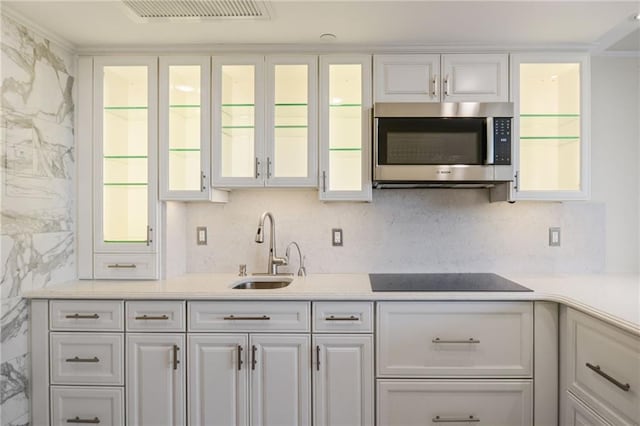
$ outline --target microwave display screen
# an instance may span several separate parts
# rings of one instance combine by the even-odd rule
[[[383,165],[454,165],[458,164],[473,165],[480,165],[484,164],[486,144],[486,119],[480,118],[380,118],[378,124],[378,164]]]

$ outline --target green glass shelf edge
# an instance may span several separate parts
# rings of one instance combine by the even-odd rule
[[[104,110],[146,110],[149,108],[146,106],[106,106],[105,105]]]
[[[573,117],[578,118],[576,117],[580,117],[580,114],[520,114],[521,119],[522,118],[557,118],[555,117],[562,118],[566,117],[568,118]]]
[[[145,244],[149,241],[145,240],[103,240],[104,243],[143,243]]]
[[[329,107],[360,107],[363,105],[361,104],[330,104]]]
[[[308,128],[308,126],[306,125],[277,125],[273,127],[276,128],[285,128],[283,129],[290,128]]]
[[[200,105],[191,105],[187,104],[181,105],[182,104],[177,104],[175,105],[169,105],[170,108],[200,108]]]
[[[172,152],[199,152],[200,150],[200,148],[170,148],[169,151]]]
[[[571,140],[580,139],[580,137],[578,136],[538,136],[540,137],[534,136],[521,136],[520,139],[523,140]]]
[[[102,157],[105,159],[146,159],[149,157],[147,156],[132,156],[114,155],[106,155]]]
[[[104,186],[146,186],[149,184],[145,183],[124,183],[110,182],[108,183],[103,183]]]
[[[274,105],[277,107],[299,107],[308,106],[308,104],[306,103],[275,103]]]
[[[221,104],[222,107],[255,107],[255,104]]]
[[[220,128],[225,129],[253,129],[256,127],[254,126],[223,126]]]
[[[329,151],[360,151],[363,149],[361,148],[329,148]]]

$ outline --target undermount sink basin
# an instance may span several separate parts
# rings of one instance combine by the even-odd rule
[[[287,287],[292,282],[291,278],[275,277],[271,279],[259,278],[253,278],[242,281],[233,285],[232,289],[251,289],[255,290],[268,289],[277,289]]]

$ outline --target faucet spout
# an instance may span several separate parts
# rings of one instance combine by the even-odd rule
[[[275,232],[275,221],[271,212],[265,211],[260,218],[257,232],[255,238],[256,243],[264,243],[264,222],[269,217],[270,227],[269,253],[268,262],[268,267],[267,274],[274,275],[278,275],[278,266],[289,264],[286,258],[277,257],[276,253]]]

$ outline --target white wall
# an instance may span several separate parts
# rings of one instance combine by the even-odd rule
[[[640,188],[640,90],[640,58],[593,57],[592,62],[592,201],[604,202],[606,210],[605,226],[606,230],[606,270],[610,272],[639,272],[640,212],[639,208]]]

